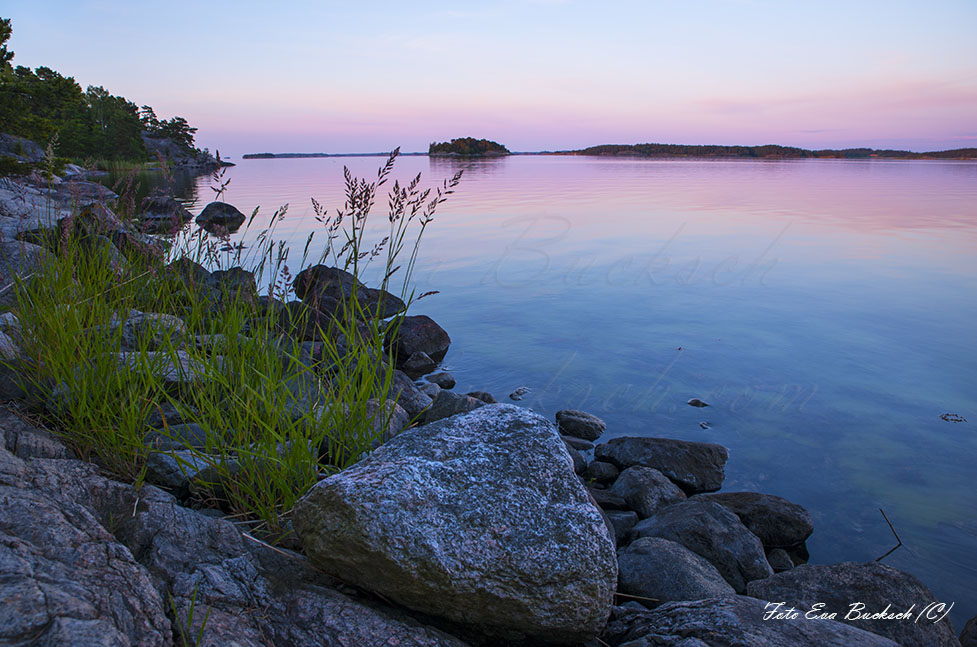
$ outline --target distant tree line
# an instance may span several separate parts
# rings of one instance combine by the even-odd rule
[[[496,155],[507,155],[511,152],[504,146],[496,142],[484,139],[477,139],[469,137],[453,139],[449,142],[430,143],[428,155],[448,155],[471,156]]]
[[[680,157],[768,158],[827,158],[862,159],[875,157],[884,158],[919,159],[927,158],[948,159],[968,159],[977,158],[977,148],[968,148],[934,152],[918,153],[900,150],[879,150],[868,148],[807,150],[800,148],[775,145],[749,146],[691,145],[681,145],[647,143],[628,145],[600,145],[574,151],[568,151],[569,154],[609,156]]]
[[[120,160],[147,160],[148,154],[143,138],[144,131],[149,137],[169,138],[190,153],[194,150],[194,129],[182,116],[160,121],[150,106],[140,107],[121,96],[115,96],[102,87],[90,86],[85,90],[71,77],[65,77],[50,68],[42,66],[32,70],[28,67],[11,65],[14,53],[6,47],[12,32],[10,19],[0,19],[0,132],[24,137],[45,146],[57,133],[58,155],[79,160],[89,157]]]

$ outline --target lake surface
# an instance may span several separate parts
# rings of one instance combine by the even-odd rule
[[[398,160],[395,177],[405,180],[421,171],[428,186],[465,169],[461,184],[426,231],[415,276],[416,291],[440,290],[411,308],[436,319],[454,340],[444,365],[458,379],[457,391],[488,390],[501,400],[519,385],[533,390],[521,403],[551,418],[558,409],[578,407],[608,422],[606,437],[645,435],[721,443],[731,449],[724,491],[752,490],[780,495],[805,506],[816,520],[809,546],[812,563],[874,560],[896,544],[879,508],[884,509],[905,544],[884,562],[913,573],[949,604],[957,631],[977,609],[977,337],[977,163],[931,161],[763,161],[653,160],[521,156],[469,161],[406,157]],[[290,206],[278,234],[292,243],[294,264],[315,222],[310,197],[333,209],[343,206],[343,165],[359,176],[374,177],[382,158],[243,160],[229,170],[226,200],[247,213],[260,204],[259,221],[286,202]],[[377,226],[386,221],[386,198],[380,195],[374,215]],[[202,177],[197,188],[201,201],[211,200],[210,178]],[[712,404],[702,410],[685,404],[693,396]],[[944,413],[959,414],[968,422],[945,422]]]

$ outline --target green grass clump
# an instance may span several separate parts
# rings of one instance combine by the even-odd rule
[[[39,410],[77,452],[119,478],[141,482],[151,450],[147,445],[148,418],[167,409],[207,431],[200,447],[187,448],[180,459],[188,474],[205,466],[193,488],[193,498],[252,521],[274,542],[287,535],[289,512],[297,499],[326,474],[349,465],[381,440],[393,408],[384,406],[392,382],[394,361],[383,340],[398,328],[404,313],[382,320],[352,295],[327,323],[310,323],[308,310],[289,317],[269,297],[288,300],[290,277],[287,247],[274,240],[274,227],[285,216],[285,207],[275,213],[250,248],[227,246],[228,239],[185,228],[169,242],[169,252],[133,243],[122,256],[106,249],[96,226],[82,220],[62,226],[45,245],[58,251],[36,274],[15,282],[20,329],[17,340],[26,359],[16,364],[28,391],[44,404]],[[396,182],[390,192],[389,235],[373,245],[365,240],[367,222],[377,192],[392,171],[396,150],[373,182],[355,179],[346,171],[346,206],[331,216],[313,201],[327,238],[318,261],[340,267],[360,278],[371,262],[385,262],[380,288],[387,289],[395,278],[403,278],[401,296],[410,304],[410,275],[423,231],[460,178],[460,173],[434,192],[419,190],[420,175],[404,188]],[[197,262],[214,270],[242,267],[254,273],[261,296],[253,285],[202,280]],[[395,264],[412,232],[417,232],[404,270]],[[138,326],[124,325],[133,310],[161,315],[143,320]],[[302,343],[293,333],[313,325],[316,343]],[[299,266],[306,265],[316,232],[308,237]],[[256,209],[246,227],[251,228],[259,213]],[[220,170],[215,178],[225,187]]]

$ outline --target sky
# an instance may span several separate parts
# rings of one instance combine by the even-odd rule
[[[0,17],[12,18],[14,65],[48,66],[86,86],[99,85],[140,105],[152,105],[160,117],[182,116],[198,128],[197,145],[234,156],[252,152],[321,152],[426,151],[429,142],[467,136],[492,139],[515,151],[566,150],[606,143],[779,144],[813,148],[873,147],[925,151],[977,146],[977,2],[970,0],[929,2],[706,0],[673,1],[507,0],[496,2],[305,2],[74,0],[4,0]]]

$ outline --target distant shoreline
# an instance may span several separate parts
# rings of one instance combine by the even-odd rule
[[[426,156],[440,158],[468,159],[495,158],[510,156],[573,156],[657,159],[844,159],[851,160],[868,159],[937,160],[977,160],[977,148],[967,148],[924,152],[866,149],[868,148],[813,150],[771,145],[750,147],[736,146],[692,146],[649,144],[633,145],[602,145],[579,150],[498,153],[474,155],[442,154],[431,155],[426,152],[412,152],[400,153],[401,156]],[[344,158],[356,157],[388,157],[390,152],[350,153],[265,153],[242,154],[242,159]]]

